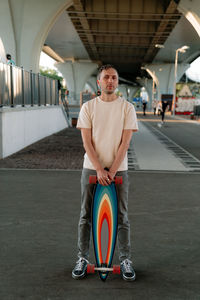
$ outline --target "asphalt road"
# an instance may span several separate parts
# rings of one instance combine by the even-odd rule
[[[200,258],[199,254],[200,236],[200,209],[199,200],[200,190],[199,186],[200,178],[199,173],[153,172],[130,172],[129,215],[131,227],[132,256],[137,277],[135,282],[126,282],[118,275],[110,274],[105,284],[99,279],[98,274],[88,275],[85,279],[77,281],[71,278],[71,272],[77,258],[77,227],[80,210],[80,171],[0,170],[0,239],[1,243],[0,252],[0,300],[55,300],[98,299],[107,300],[113,299],[136,300],[199,300],[200,294]],[[90,261],[94,263],[93,249],[91,244],[90,255]],[[113,262],[118,264],[117,250]]]
[[[158,125],[160,122],[160,118],[159,116],[155,116],[152,114],[148,114],[145,116],[139,113],[138,118],[142,120],[140,121],[149,122],[147,123],[151,126],[157,127],[155,128],[160,131],[183,148],[200,160],[200,123],[193,122],[193,123],[187,121],[189,120],[185,119],[181,120],[179,119],[175,120],[171,117],[170,116],[166,116],[165,123],[160,128]]]

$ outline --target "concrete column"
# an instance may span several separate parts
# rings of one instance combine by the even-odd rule
[[[128,86],[125,84],[119,84],[118,87],[119,92],[122,93],[122,98],[123,96],[126,100],[128,97],[128,93],[127,92]]]
[[[128,87],[129,91],[130,90],[128,98],[129,101],[132,101],[135,94],[140,87],[136,86],[137,87],[129,86]]]
[[[184,15],[194,28],[200,37],[200,5],[199,0],[181,0],[179,3],[178,10]]]
[[[61,13],[71,4],[71,0],[27,0],[0,0],[0,36],[6,52],[12,55],[12,57],[18,66],[22,66],[27,70],[32,70],[37,73],[39,70],[39,60],[42,47],[51,28]]]
[[[71,62],[61,63],[56,63],[55,65],[62,74],[65,80],[67,85],[67,89],[69,90],[69,100],[71,104],[78,104],[80,99],[80,92],[83,91],[86,82],[97,69],[98,68],[98,64],[90,62],[73,62],[69,61]]]
[[[144,67],[149,74],[153,77],[153,75],[156,82],[158,93],[158,100],[162,99],[161,98],[161,94],[173,94],[174,78],[174,64],[164,64],[160,63],[162,64],[153,64],[145,65],[145,67]],[[177,82],[178,82],[190,65],[188,64],[178,64],[177,73]],[[152,96],[152,92],[151,90],[151,94]]]
[[[87,80],[87,84],[92,88],[95,93],[96,93],[98,88],[97,87],[97,77],[96,76],[92,76]]]

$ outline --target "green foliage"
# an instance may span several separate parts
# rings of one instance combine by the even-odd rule
[[[134,95],[134,97],[140,97],[140,95],[141,89],[138,89]]]
[[[60,80],[61,84],[62,84],[63,77],[59,76],[58,72],[56,70],[42,67],[40,67],[40,73],[41,75],[46,76],[53,79],[58,80]]]

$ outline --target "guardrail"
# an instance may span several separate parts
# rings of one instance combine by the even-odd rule
[[[0,62],[0,107],[30,106],[51,105],[59,105],[58,81],[44,76],[39,74],[40,73],[36,74],[31,71],[27,71],[22,68]]]

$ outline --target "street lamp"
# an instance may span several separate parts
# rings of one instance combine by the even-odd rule
[[[177,74],[177,68],[178,58],[178,54],[179,52],[183,53],[187,51],[186,50],[190,48],[189,46],[182,46],[182,47],[177,49],[176,52],[175,61],[174,76],[174,84],[173,99],[173,116],[175,116],[175,111],[176,95],[176,90]]]

